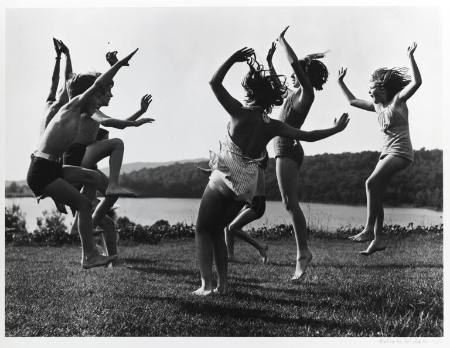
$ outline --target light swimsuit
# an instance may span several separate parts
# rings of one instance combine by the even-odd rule
[[[236,200],[251,203],[257,189],[259,166],[260,162],[264,159],[264,155],[257,159],[254,159],[244,155],[240,147],[233,142],[228,132],[224,141],[220,142],[220,147],[218,153],[210,151],[210,160],[209,164],[212,170],[209,184],[225,194],[226,191],[234,193]]]
[[[406,104],[404,101],[400,101],[398,94],[393,99],[390,104],[385,107],[379,104],[374,104],[375,111],[378,116],[378,120],[383,136],[383,145],[381,151],[380,159],[382,159],[388,155],[392,155],[401,157],[411,162],[413,161],[414,154],[410,138],[408,118],[408,109]]]

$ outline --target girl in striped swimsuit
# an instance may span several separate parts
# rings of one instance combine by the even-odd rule
[[[407,50],[412,72],[412,77],[406,76],[406,69],[395,68],[391,69],[383,68],[378,69],[372,74],[369,91],[372,101],[363,100],[356,98],[345,85],[344,80],[346,69],[340,68],[338,82],[340,86],[351,105],[377,114],[383,138],[383,146],[379,160],[373,172],[366,181],[367,209],[367,218],[366,225],[363,231],[349,238],[354,241],[361,242],[371,241],[367,249],[361,252],[362,255],[369,255],[375,252],[384,250],[385,246],[381,240],[381,235],[384,217],[382,196],[391,178],[397,173],[412,163],[413,159],[413,152],[409,132],[407,100],[415,93],[422,83],[421,76],[414,57],[414,53],[417,46],[414,42]]]
[[[257,186],[258,168],[268,142],[275,136],[282,136],[297,139],[313,141],[325,138],[343,130],[348,122],[348,114],[343,114],[331,128],[306,132],[289,126],[268,116],[273,106],[282,104],[285,87],[276,82],[274,77],[267,74],[257,62],[253,49],[244,48],[234,53],[217,71],[210,82],[211,87],[218,100],[231,117],[225,137],[218,153],[211,153],[210,164],[213,170],[208,184],[201,199],[196,226],[196,245],[202,284],[193,294],[198,295],[208,295],[214,292],[224,294],[227,289],[227,251],[225,242],[224,229],[236,216],[246,202],[251,203]],[[229,69],[237,62],[247,62],[250,69],[242,84],[247,94],[245,106],[231,96],[222,83]],[[216,290],[212,289],[212,271],[213,255],[215,260],[218,276]]]

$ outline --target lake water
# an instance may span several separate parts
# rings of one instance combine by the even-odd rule
[[[172,224],[178,222],[195,223],[200,200],[196,199],[150,198],[122,198],[118,200],[117,216],[125,216],[134,222],[145,225],[150,225],[161,219],[167,220]],[[366,206],[355,206],[331,204],[309,203],[299,203],[305,215],[308,225],[314,228],[320,228],[331,231],[335,230],[337,227],[349,225],[358,226],[365,224]],[[429,226],[442,223],[442,212],[420,208],[385,208],[385,224],[397,224],[405,226],[411,222],[417,225]],[[37,204],[35,199],[30,197],[23,198],[6,198],[5,205],[10,206],[17,204],[26,215],[27,229],[32,232],[36,227],[36,218],[41,217],[44,210],[51,211],[55,208],[52,200],[47,198]],[[259,220],[252,223],[248,227],[272,226],[280,224],[290,224],[290,219],[281,202],[268,201],[265,215]],[[71,224],[73,219],[70,214],[65,217],[66,224]]]

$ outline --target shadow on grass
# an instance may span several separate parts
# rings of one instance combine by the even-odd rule
[[[350,329],[355,332],[360,332],[365,329],[361,325],[344,323],[340,321],[316,319],[309,317],[287,318],[278,315],[272,310],[266,310],[246,308],[241,308],[236,306],[230,307],[215,303],[205,303],[178,301],[182,309],[188,313],[192,314],[224,319],[228,317],[230,321],[234,322],[235,329],[238,329],[236,322],[242,321],[243,323],[256,319],[272,325],[294,325],[295,327],[306,326],[314,329],[343,330],[347,333]],[[233,335],[242,335],[243,332],[235,333]]]
[[[442,318],[442,303],[438,304],[432,304],[420,298],[416,298],[408,294],[408,289],[398,286],[394,289],[397,294],[405,294],[388,303],[387,299],[376,294],[379,288],[371,284],[358,284],[357,287],[345,289],[338,287],[330,288],[329,284],[313,284],[304,282],[302,287],[298,289],[289,289],[271,286],[267,286],[263,283],[258,284],[237,280],[231,286],[235,285],[229,295],[239,300],[245,300],[251,302],[261,302],[261,304],[270,303],[290,306],[294,305],[299,306],[312,306],[316,309],[327,311],[331,309],[343,310],[346,312],[356,311],[363,312],[369,311],[375,314],[386,314],[386,312],[395,312],[399,315],[405,315],[412,310],[418,314],[423,310]],[[442,298],[442,294],[431,291],[425,291],[424,298]],[[279,298],[284,295],[289,298]],[[255,290],[263,293],[259,295]],[[304,299],[298,299],[301,295]]]
[[[199,275],[198,274],[198,273],[190,270],[184,269],[170,269],[164,268],[146,267],[132,266],[128,268],[132,271],[136,271],[150,274],[154,274],[170,276],[175,276],[179,275],[184,276],[190,276],[190,277]]]
[[[120,258],[119,261],[124,264],[131,264],[152,265],[158,263],[158,261],[157,260],[153,260],[146,258]]]
[[[370,260],[370,258],[359,255],[355,256],[356,261],[362,262],[359,264],[340,263],[328,262],[313,262],[310,267],[328,267],[340,269],[344,269],[346,268],[350,269],[355,268],[376,269],[380,269],[395,268],[399,269],[414,268],[443,268],[443,265],[438,263],[419,263],[421,262],[407,264],[397,263],[373,264],[367,264]],[[295,266],[295,262],[293,261],[291,262],[269,262],[268,265],[270,266],[291,267]]]

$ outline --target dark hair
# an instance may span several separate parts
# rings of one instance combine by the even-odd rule
[[[387,68],[380,68],[374,71],[374,72],[371,76],[371,82],[373,82],[378,86],[382,87],[385,91],[387,100],[389,101],[399,92],[407,85],[411,82],[411,77],[407,74],[408,68],[395,68],[397,67],[389,69]]]
[[[90,87],[93,85],[98,76],[101,74],[97,72],[91,72],[93,73],[79,74],[73,74],[67,83],[67,90],[69,98],[72,98],[83,93]]]
[[[252,55],[247,62],[249,66],[250,70],[244,78],[242,85],[246,92],[246,103],[252,103],[263,108],[265,112],[270,113],[274,105],[278,106],[282,105],[287,88],[285,82],[285,77],[281,75],[277,76],[272,76],[269,71],[264,70],[263,66],[256,61],[256,56]],[[279,77],[283,77],[284,81],[280,81]]]
[[[323,86],[326,82],[328,78],[328,72],[327,68],[324,63],[317,59],[310,59],[306,58],[298,61],[308,77],[313,87],[317,90],[322,90]]]

